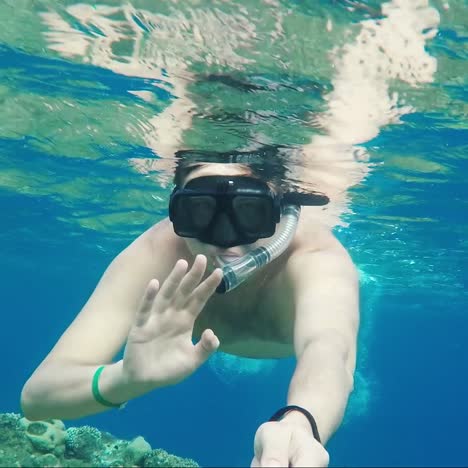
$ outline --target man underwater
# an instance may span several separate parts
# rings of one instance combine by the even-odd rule
[[[357,270],[345,249],[326,227],[317,222],[317,213],[329,200],[324,194],[285,191],[280,181],[236,154],[226,162],[213,162],[202,153],[196,161],[187,157],[177,168],[169,206],[169,217],[149,228],[111,262],[86,304],[24,386],[21,401],[25,416],[32,420],[53,418],[74,419],[115,407],[157,388],[178,383],[193,373],[218,349],[235,355],[256,358],[278,358],[296,355],[297,363],[289,388],[287,404],[259,427],[255,436],[252,466],[328,466],[329,456],[324,447],[341,422],[353,384],[359,316],[359,291]],[[123,359],[113,363],[114,357],[125,344]]]

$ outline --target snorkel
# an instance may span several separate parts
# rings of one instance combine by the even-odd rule
[[[264,246],[256,248],[244,256],[229,263],[224,262],[220,257],[217,257],[218,262],[225,265],[222,267],[223,275],[223,279],[215,292],[223,294],[232,290],[238,286],[253,274],[256,269],[269,263],[278,257],[286,250],[294,237],[298,222],[301,210],[300,205],[295,205],[289,204],[282,207],[282,215],[283,221],[279,226],[276,233],[272,237],[270,241]]]

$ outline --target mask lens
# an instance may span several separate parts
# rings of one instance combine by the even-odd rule
[[[175,210],[177,221],[176,220],[177,228],[181,235],[195,235],[201,230],[205,229],[210,223],[216,210],[216,201],[212,196],[206,195],[197,195],[193,196],[181,196],[176,199]]]
[[[259,234],[261,235],[265,233],[269,234],[271,229],[273,214],[273,207],[270,199],[256,196],[244,196],[238,196],[233,199],[232,204],[239,226],[246,232],[250,234]]]
[[[188,200],[188,207],[190,211],[193,225],[198,229],[203,229],[207,227],[211,221],[214,215],[216,208],[216,201],[213,197],[209,196],[191,196]]]

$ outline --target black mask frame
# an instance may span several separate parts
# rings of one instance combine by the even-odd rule
[[[271,237],[274,233],[281,214],[281,196],[274,194],[270,189],[267,184],[259,179],[247,176],[202,176],[189,181],[184,188],[176,187],[171,195],[169,207],[169,216],[177,235],[196,238],[205,243],[225,247],[229,247],[253,243],[260,238]]]
[[[306,193],[288,192],[284,194],[275,194],[263,180],[249,176],[201,176],[193,179],[186,184],[184,188],[175,187],[170,197],[169,210],[169,216],[176,234],[182,237],[196,238],[202,242],[223,247],[251,244],[259,239],[273,236],[276,229],[276,224],[280,221],[282,205],[286,203],[290,204],[319,206],[327,204],[330,200],[325,195],[317,193]],[[247,206],[253,207],[256,212],[250,214],[250,219],[242,214],[242,200],[247,202]],[[227,231],[220,228],[221,223],[229,223]],[[202,206],[204,211],[195,212]]]

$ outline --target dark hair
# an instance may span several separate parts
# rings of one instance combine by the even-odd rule
[[[174,182],[176,186],[181,186],[188,175],[193,171],[201,167],[205,164],[214,163],[234,163],[242,165],[249,169],[253,177],[258,178],[268,183],[281,190],[285,188],[287,168],[286,164],[287,156],[284,151],[286,147],[269,145],[253,151],[239,151],[225,152],[203,151],[183,150],[176,152],[176,165],[174,177]]]
[[[288,167],[286,161],[290,163],[298,162],[294,160],[295,155],[292,147],[279,146],[264,146],[257,150],[246,152],[236,151],[223,153],[210,151],[203,152],[199,151],[183,150],[176,152],[176,165],[174,177],[175,186],[181,187],[189,174],[193,171],[210,163],[235,163],[246,167],[251,175],[267,183],[274,192],[283,194],[284,198],[288,203],[313,206],[322,206],[328,203],[329,199],[325,194],[311,190],[304,191],[286,179]]]

